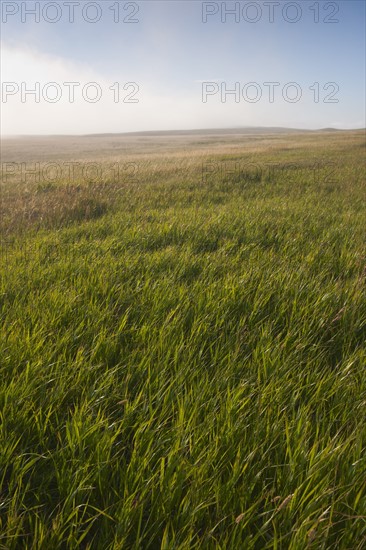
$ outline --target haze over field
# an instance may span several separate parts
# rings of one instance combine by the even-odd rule
[[[348,129],[365,127],[365,3],[357,0],[327,2],[188,2],[184,1],[98,2],[93,6],[84,0],[72,8],[60,1],[58,10],[40,3],[37,11],[35,2],[2,2],[1,75],[7,86],[2,92],[2,134],[77,134],[249,126],[278,126],[315,129],[333,127]]]

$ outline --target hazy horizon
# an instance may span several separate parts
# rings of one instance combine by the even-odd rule
[[[87,134],[78,133],[72,134],[2,134],[2,138],[5,139],[54,137],[59,138],[66,137],[107,137],[109,136],[148,135],[152,136],[162,134],[190,135],[190,133],[199,135],[200,132],[209,134],[214,132],[220,133],[245,134],[245,132],[252,133],[266,133],[270,131],[272,133],[279,133],[326,132],[330,131],[339,132],[357,132],[366,131],[366,127],[362,128],[317,128],[312,129],[296,128],[261,126],[256,127],[252,126],[247,127],[197,128],[184,129],[154,130],[147,130],[124,132],[106,132]]]
[[[237,127],[280,127],[310,130],[329,128],[358,130],[365,128],[365,3],[356,1],[322,2],[204,2],[160,1],[106,2],[1,2],[1,79],[1,131],[3,136],[46,135],[88,135],[92,134],[223,129]]]

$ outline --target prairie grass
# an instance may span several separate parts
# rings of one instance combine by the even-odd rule
[[[14,177],[2,184],[0,313],[1,317],[0,456],[0,547],[7,550],[63,548],[78,549],[339,549],[360,550],[366,546],[366,424],[365,173],[363,132],[248,139],[227,136],[222,147],[207,138],[158,149],[153,139],[129,151],[128,161],[138,165],[137,181],[97,181],[21,182]],[[101,162],[115,162],[119,153],[113,152]]]

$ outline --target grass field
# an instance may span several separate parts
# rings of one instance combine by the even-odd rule
[[[251,135],[15,139],[4,142],[1,196],[1,241],[0,549],[234,549],[337,549],[362,550],[366,545],[366,383],[365,136],[364,132]],[[41,177],[21,174],[20,162],[34,167],[39,160]],[[78,162],[73,178],[64,176],[69,161]],[[56,167],[46,162],[57,162],[63,174],[55,178]],[[85,172],[82,166],[93,161],[99,165]]]

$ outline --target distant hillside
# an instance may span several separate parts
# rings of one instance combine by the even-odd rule
[[[247,135],[270,134],[284,134],[295,133],[314,132],[314,130],[299,129],[278,127],[240,127],[236,128],[227,128],[205,129],[175,130],[145,131],[136,132],[91,134],[81,137],[105,137],[128,136],[174,136],[197,135]]]

